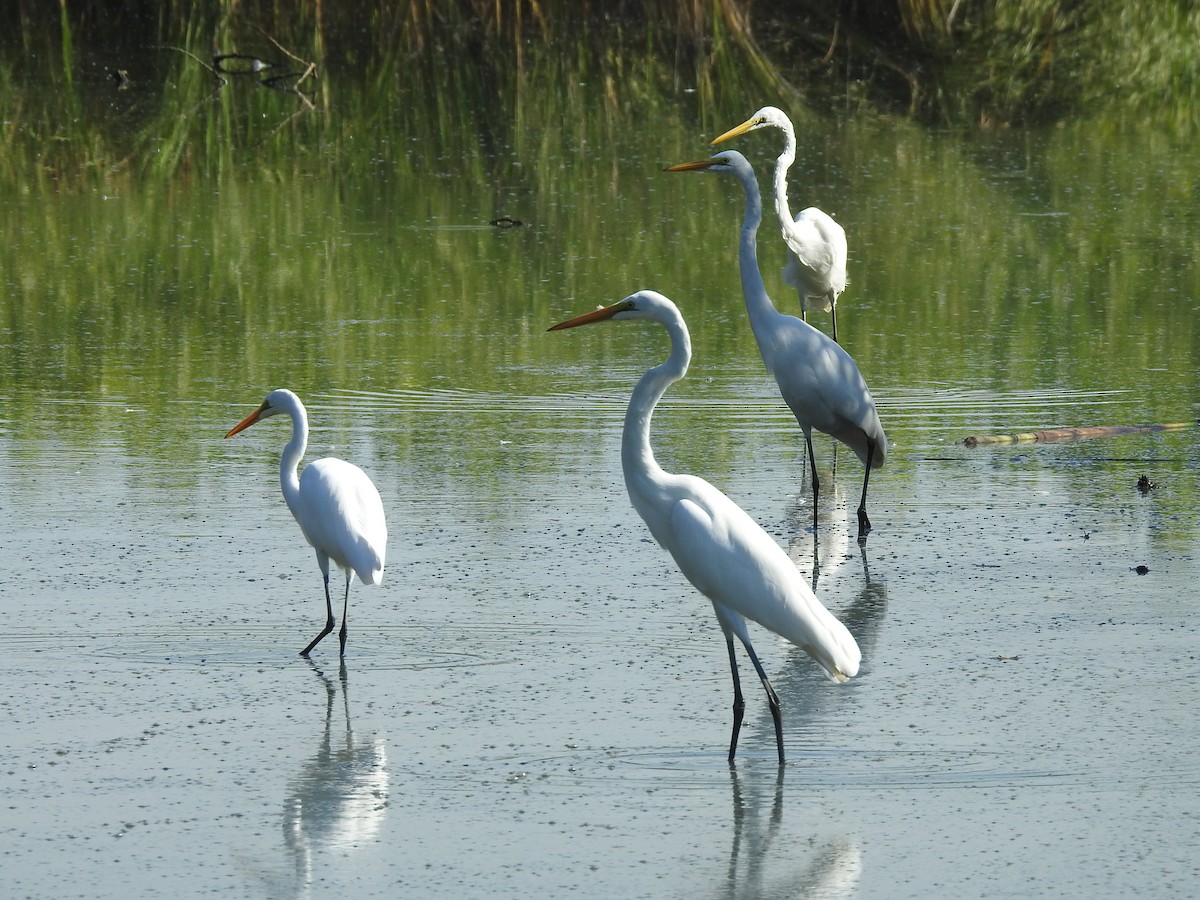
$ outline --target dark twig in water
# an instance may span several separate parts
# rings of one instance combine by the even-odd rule
[[[315,106],[308,96],[298,91],[297,94],[306,106],[295,109],[290,115],[275,126],[256,146],[260,147],[264,145],[296,118],[314,109]]]
[[[288,88],[303,96],[299,86],[310,77],[317,78],[317,67],[315,62],[303,59],[290,51],[280,43],[271,35],[259,26],[253,26],[261,33],[263,37],[289,58],[305,67],[301,73],[290,73],[275,77],[280,79],[295,75],[299,76],[294,84]],[[267,80],[272,82],[274,79]],[[275,85],[267,84],[274,87]]]
[[[267,88],[287,93],[294,93],[302,99],[310,109],[315,107],[309,96],[300,90],[299,86],[315,67],[310,64],[310,69],[303,72],[289,72],[262,79],[260,83]]]
[[[311,62],[300,57],[293,53],[280,43],[269,33],[264,29],[257,25],[252,25],[259,33],[282,53],[295,62],[308,66],[315,66]]]
[[[218,86],[223,86],[228,83],[227,81],[218,70],[201,58],[187,49],[170,45],[152,45],[150,49],[156,49],[171,50],[182,53],[197,62],[211,74],[218,83]]]

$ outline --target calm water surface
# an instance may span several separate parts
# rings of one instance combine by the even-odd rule
[[[873,533],[862,548],[851,537],[861,468],[848,452],[817,442],[826,490],[815,535],[801,439],[763,370],[741,307],[734,248],[742,198],[725,179],[661,175],[661,166],[706,155],[706,138],[746,117],[764,98],[734,96],[725,110],[619,123],[583,136],[535,121],[464,157],[433,124],[419,135],[363,126],[357,139],[378,144],[377,166],[326,169],[304,157],[191,178],[115,178],[101,189],[4,188],[0,343],[0,541],[6,566],[0,832],[11,896],[445,896],[812,897],[1184,895],[1199,875],[1196,793],[1200,778],[1196,433],[1193,429],[1082,442],[963,448],[963,437],[1052,427],[1195,421],[1198,360],[1195,156],[1170,130],[1113,124],[967,137],[874,120],[807,123],[791,198],[835,212],[851,236],[851,273],[838,328],[874,390],[893,448],[870,488]],[[783,701],[788,767],[776,767],[769,712],[754,692],[736,767],[725,764],[730,699],[725,651],[708,603],[682,580],[626,501],[617,452],[624,404],[635,378],[666,352],[662,333],[630,326],[546,335],[549,324],[644,286],[673,296],[690,320],[697,359],[656,416],[655,443],[664,466],[709,477],[774,533],[864,647],[863,672],[846,686],[830,686],[802,652],[759,631],[756,643]],[[365,467],[385,498],[391,533],[385,583],[353,591],[344,671],[325,644],[310,663],[295,656],[321,624],[319,570],[278,494],[277,459],[288,429],[272,422],[225,442],[222,434],[279,385],[305,398],[314,430],[309,457],[336,453]],[[783,257],[769,221],[759,236],[768,288],[794,312],[777,274]],[[765,177],[778,140],[768,133],[739,144]],[[511,230],[487,226],[499,214],[527,223]]]

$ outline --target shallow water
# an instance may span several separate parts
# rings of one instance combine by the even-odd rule
[[[617,462],[619,404],[563,396],[512,399],[544,423],[495,452],[552,458],[556,432],[596,428],[594,455],[506,478],[503,516],[472,479],[377,465],[372,473],[389,504],[393,536],[384,584],[353,590],[345,672],[325,644],[310,663],[294,656],[320,624],[319,574],[277,493],[271,460],[285,429],[261,428],[241,445],[219,441],[239,409],[192,420],[228,457],[220,467],[198,460],[196,497],[182,504],[135,459],[100,446],[89,452],[2,440],[7,507],[39,522],[4,517],[6,557],[28,563],[7,585],[5,736],[6,866],[12,896],[41,896],[48,864],[59,896],[161,895],[298,896],[333,893],[522,896],[579,891],[589,896],[875,896],[1029,894],[1185,893],[1195,876],[1193,810],[1200,746],[1190,721],[1198,690],[1195,531],[1195,434],[1188,432],[972,451],[932,437],[900,450],[871,486],[874,532],[861,549],[850,533],[859,470],[845,452],[814,539],[798,441],[735,421],[753,465],[722,485],[781,539],[864,647],[864,669],[849,685],[831,686],[799,650],[757,633],[757,643],[783,701],[788,767],[778,771],[766,703],[754,692],[736,767],[725,764],[729,694],[723,644],[710,611],[647,538],[626,502]],[[484,413],[486,397],[313,396],[313,415],[374,422],[377,439],[397,414],[414,430],[451,404],[465,429]],[[904,402],[953,417],[962,403],[929,396]],[[660,432],[685,413],[723,408],[722,400],[662,411]],[[130,412],[108,405],[100,423],[117,430]],[[1159,484],[1147,497],[1133,486],[1143,469]],[[373,456],[356,438],[354,458]]]
[[[197,173],[51,190],[5,182],[0,390],[0,545],[5,559],[0,834],[9,896],[619,896],[636,897],[1181,896],[1195,883],[1200,737],[1192,723],[1199,694],[1196,428],[1077,442],[963,447],[963,437],[1070,426],[1196,421],[1195,154],[1169,130],[1074,126],[1043,134],[932,135],[895,122],[852,120],[806,129],[793,195],[836,208],[851,237],[851,284],[839,307],[839,331],[869,380],[893,446],[868,498],[874,531],[861,547],[851,531],[862,471],[853,455],[817,439],[823,491],[815,533],[802,441],[758,358],[739,299],[733,247],[742,204],[731,183],[660,174],[661,165],[705,155],[704,138],[749,114],[760,98],[731,97],[716,129],[691,120],[580,118],[589,140],[559,131],[562,97],[530,97],[529,121],[464,160],[436,121],[412,134],[312,115],[260,165]],[[755,630],[756,645],[782,699],[788,765],[778,769],[767,703],[752,687],[736,766],[725,763],[731,700],[725,648],[708,603],[683,581],[627,503],[617,454],[623,408],[635,378],[666,351],[660,332],[628,326],[546,335],[548,325],[644,286],[668,292],[689,316],[697,358],[655,416],[654,444],[665,467],[709,477],[774,534],[864,648],[860,676],[836,687],[797,649]],[[308,458],[335,453],[366,468],[384,496],[391,531],[384,584],[352,589],[345,669],[328,639],[307,662],[296,655],[322,624],[320,574],[279,494],[276,466],[287,428],[268,422],[227,442],[222,435],[278,385],[302,394],[314,429]],[[345,171],[305,151],[341,127],[381,146],[379,165]],[[776,140],[751,136],[741,147],[765,175]],[[772,291],[781,253],[764,226],[759,254]],[[481,224],[503,213],[530,223],[501,231]],[[262,117],[288,115],[287,98],[270,97]]]

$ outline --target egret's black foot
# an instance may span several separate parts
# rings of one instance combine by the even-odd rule
[[[858,519],[858,538],[859,542],[865,542],[867,535],[871,532],[872,528],[865,509],[860,507],[857,511]]]

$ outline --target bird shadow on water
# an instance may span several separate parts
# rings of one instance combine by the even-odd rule
[[[388,809],[389,776],[385,743],[379,738],[359,740],[353,732],[348,694],[348,677],[344,661],[340,664],[336,683],[317,663],[307,660],[308,665],[326,689],[326,704],[324,720],[313,756],[290,781],[283,807],[283,842],[292,863],[296,896],[307,896],[318,874],[322,859],[342,858],[378,836]],[[341,718],[335,717],[336,698],[341,693]]]
[[[804,868],[795,868],[795,847],[790,845],[775,849],[781,834],[788,834],[788,842],[795,838],[783,828],[785,769],[779,768],[774,778],[744,777],[735,766],[730,766],[732,802],[732,838],[729,863],[721,896],[731,898],[809,897],[832,898],[852,896],[859,881],[862,869],[861,852],[857,844],[847,836],[832,837],[821,842],[815,837],[808,842],[816,852]]]

